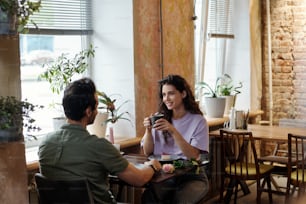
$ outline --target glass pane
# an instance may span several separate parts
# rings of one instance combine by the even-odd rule
[[[61,114],[61,101],[62,95],[58,94],[52,93],[49,83],[47,81],[39,79],[39,75],[44,72],[43,65],[52,62],[60,55],[64,53],[69,53],[69,55],[73,55],[79,52],[82,48],[82,36],[52,35],[32,35],[20,35],[20,47],[21,69],[21,76],[22,98],[23,100],[27,99],[31,103],[44,106],[44,108],[35,112],[33,116],[36,120],[38,126],[43,129],[39,133],[43,134],[52,130],[53,128],[52,118]],[[53,104],[59,104],[57,106]]]

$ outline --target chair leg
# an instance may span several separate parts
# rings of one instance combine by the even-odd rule
[[[225,187],[225,183],[224,185],[225,180],[224,176],[221,176],[221,184],[220,189],[219,202],[222,203],[224,199],[223,195],[224,193]]]
[[[231,197],[233,193],[233,190],[235,186],[237,181],[234,179],[230,179],[230,181],[227,188],[226,193],[224,200],[224,201],[226,204],[230,203]]]
[[[285,199],[285,203],[289,203],[290,191],[290,185],[287,185],[286,194]]]
[[[237,198],[238,192],[239,182],[236,181],[235,184],[235,191],[234,200],[234,204],[238,203],[237,202]]]
[[[260,180],[257,180],[256,184],[257,186],[257,191],[256,202],[257,204],[261,204],[261,196],[262,188],[261,190]]]
[[[269,197],[269,203],[272,204],[273,200],[272,202],[272,194],[271,181],[271,177],[269,176],[265,179],[267,180],[267,184]]]
[[[246,195],[250,193],[249,187],[248,186],[244,180],[240,180],[242,181],[239,181],[240,187],[241,185],[241,190],[243,191],[244,195]]]
[[[117,193],[116,200],[118,201],[122,201],[123,200],[123,196],[122,193],[123,195],[124,186],[120,184],[119,183],[119,187],[117,188],[119,188]]]

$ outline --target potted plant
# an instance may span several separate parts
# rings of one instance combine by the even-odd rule
[[[52,92],[59,95],[70,82],[76,77],[81,75],[88,69],[89,65],[89,59],[94,57],[95,51],[92,45],[87,49],[83,50],[71,57],[66,53],[64,53],[57,58],[54,62],[42,65],[45,70],[42,74],[39,75],[39,78],[47,81],[50,83],[50,87]],[[60,110],[61,115],[54,118],[54,128],[56,129],[62,125],[66,120],[62,110],[61,103],[56,102],[51,104],[56,110]]]
[[[231,108],[235,107],[235,104],[237,95],[241,93],[240,89],[244,86],[243,85],[242,82],[239,82],[237,86],[234,86],[233,81],[230,75],[226,74],[225,73],[221,79],[221,82],[219,87],[219,91],[220,95],[221,96],[226,98],[226,102],[224,114],[227,115],[228,115]]]
[[[119,120],[126,120],[130,122],[132,121],[128,118],[123,116],[127,114],[129,115],[129,112],[119,112],[119,109],[125,104],[129,102],[128,100],[125,101],[120,105],[116,108],[116,107],[115,103],[117,99],[113,99],[109,96],[103,92],[98,91],[98,99],[99,103],[103,104],[105,106],[98,107],[101,109],[105,109],[110,113],[110,117],[105,121],[106,125],[108,122],[115,123]]]
[[[109,128],[110,139],[113,143],[113,128],[112,126],[119,120],[126,120],[130,122],[132,125],[130,118],[125,116],[128,115],[129,117],[129,112],[125,111],[126,112],[120,112],[122,106],[130,101],[126,100],[118,106],[116,104],[117,99],[112,98],[105,93],[97,90],[99,105],[98,109],[103,110],[104,108],[107,112],[99,112],[93,124],[87,127],[88,130],[93,134],[95,134],[101,137],[104,137],[106,132],[106,125],[110,123],[111,125]],[[93,128],[96,127],[96,129]]]
[[[27,101],[22,101],[13,96],[1,96],[0,99],[0,142],[4,142],[17,141],[23,139],[23,128],[26,128],[28,131],[39,130],[41,129],[38,126],[34,125],[35,119],[30,116],[30,113],[35,111],[37,107],[38,108],[42,108],[42,106],[34,105]]]
[[[89,66],[88,62],[90,58],[94,57],[95,51],[93,48],[93,45],[90,45],[88,49],[83,50],[76,54],[72,57],[69,57],[68,53],[64,53],[59,56],[55,61],[49,64],[44,64],[43,67],[45,70],[38,78],[47,80],[50,84],[51,91],[54,93],[60,94],[61,90],[62,92],[68,83],[69,84],[75,76],[83,74],[87,70]]]
[[[205,112],[208,117],[216,118],[220,118],[223,117],[226,99],[224,97],[220,97],[220,88],[222,77],[218,77],[215,82],[214,88],[207,83],[205,82],[199,82],[197,85],[197,89],[199,92],[200,97],[204,95],[204,106]]]
[[[32,1],[30,0],[1,0],[0,3],[0,7],[1,33],[7,33],[11,34],[22,33],[27,33],[28,29],[24,26],[30,21],[37,29],[37,26],[33,20],[30,20],[30,16],[34,14],[34,12],[38,12],[41,6],[41,0]]]

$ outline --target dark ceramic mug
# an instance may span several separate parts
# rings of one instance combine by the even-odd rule
[[[162,118],[165,116],[162,114],[158,114],[154,115],[150,117],[150,121],[152,126],[156,123],[154,122],[157,121],[157,120]]]

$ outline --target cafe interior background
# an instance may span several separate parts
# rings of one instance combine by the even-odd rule
[[[118,94],[121,100],[130,100],[123,108],[131,114],[132,126],[126,121],[119,121],[115,136],[120,137],[133,138],[142,136],[144,131],[142,121],[144,117],[156,111],[157,103],[157,81],[168,74],[179,74],[186,78],[191,85],[203,80],[213,84],[216,77],[226,73],[231,75],[235,83],[243,82],[243,87],[237,99],[236,109],[247,110],[264,110],[259,120],[266,120],[278,125],[279,118],[306,119],[305,103],[305,33],[305,15],[306,0],[270,0],[265,1],[255,0],[231,0],[232,6],[230,21],[234,38],[209,38],[205,28],[205,16],[213,15],[213,11],[209,11],[205,9],[209,1],[201,0],[145,0],[93,0],[84,2],[91,3],[88,14],[89,20],[87,26],[81,25],[82,32],[72,32],[60,26],[61,20],[52,31],[38,25],[39,30],[31,29],[29,34],[12,35],[4,34],[0,35],[0,96],[13,95],[37,104],[48,106],[49,101],[61,97],[53,95],[45,81],[37,81],[37,75],[43,71],[42,67],[35,62],[36,50],[47,49],[48,57],[65,52],[75,52],[85,48],[91,44],[95,47],[96,54],[90,63],[90,69],[85,74],[94,80],[98,89],[110,94]],[[8,143],[0,145],[0,199],[12,203],[23,203],[28,200],[27,185],[27,175],[25,161],[25,143]],[[40,121],[47,131],[50,126],[49,120],[45,118],[53,116],[49,113],[43,112]],[[219,0],[224,7],[226,0]],[[83,0],[73,0],[78,3]]]

